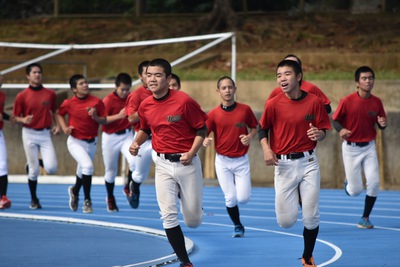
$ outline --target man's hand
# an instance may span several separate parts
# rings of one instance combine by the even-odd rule
[[[180,158],[180,163],[181,163],[185,166],[191,165],[192,164],[192,160],[194,156],[193,156],[189,153],[183,153]]]
[[[251,137],[250,139],[249,135],[247,135],[243,134],[239,136],[239,138],[241,142],[244,146],[249,146],[251,141]]]
[[[61,130],[60,126],[56,125],[57,126],[53,126],[51,132],[52,130],[52,134],[54,135],[58,135],[59,134]]]
[[[33,115],[29,115],[27,116],[22,118],[21,121],[23,124],[27,124],[27,125],[31,123],[33,119]]]
[[[129,148],[129,152],[134,156],[137,156],[138,154],[138,150],[139,152],[140,146],[135,142],[133,142]]]
[[[206,147],[210,145],[213,140],[214,139],[210,137],[206,137],[203,142],[203,146]]]
[[[263,149],[264,161],[267,166],[274,166],[278,165],[278,160],[274,152],[270,149]]]
[[[345,140],[350,137],[351,133],[351,131],[345,128],[344,128],[340,130],[339,135],[341,138],[341,139]]]
[[[383,128],[387,126],[387,121],[386,117],[382,117],[378,116],[377,119],[378,124]]]
[[[309,140],[315,141],[319,141],[324,139],[325,137],[325,132],[321,130],[320,130],[311,123],[309,124],[310,128],[310,129],[307,130],[307,136],[311,139]]]

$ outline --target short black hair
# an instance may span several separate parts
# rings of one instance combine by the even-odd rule
[[[297,60],[299,65],[302,67],[302,63],[299,57],[293,54],[289,54],[285,56],[284,59],[288,59],[286,58],[291,57],[297,58],[295,59]]]
[[[291,67],[294,71],[296,75],[302,74],[302,68],[300,64],[295,61],[291,60],[283,60],[277,65],[276,70],[277,72],[278,68],[286,66]],[[301,86],[302,80],[302,78],[299,83]]]
[[[358,82],[360,77],[361,72],[362,73],[371,72],[373,77],[374,78],[375,78],[375,74],[373,70],[371,70],[373,69],[367,66],[361,66],[363,67],[359,67],[355,72],[355,81]]]
[[[231,81],[234,87],[236,87],[234,80],[230,77],[228,76],[224,76],[220,78],[219,78],[217,82],[217,87],[219,90],[220,84],[220,82],[223,80],[227,79]]]
[[[126,73],[119,73],[116,78],[115,80],[115,84],[117,87],[122,83],[130,85],[132,84],[132,79],[130,75]]]
[[[138,66],[138,74],[141,75],[141,73],[142,75],[144,68],[145,70],[149,62],[148,60],[144,60],[146,61],[142,61]]]
[[[181,82],[179,76],[173,73],[171,73],[172,79],[175,79],[179,87],[180,89],[181,87]]]
[[[43,71],[43,70],[42,66],[38,63],[33,63],[29,64],[26,68],[26,74],[29,75],[33,67],[38,67],[42,73]]]
[[[148,68],[150,66],[155,66],[163,68],[164,72],[166,75],[166,77],[168,77],[170,76],[172,72],[172,68],[169,62],[165,59],[161,58],[157,58],[150,61],[147,67]]]
[[[72,76],[71,77],[69,80],[70,87],[71,89],[76,88],[77,84],[77,81],[81,79],[86,79],[86,77],[81,74],[76,74]]]

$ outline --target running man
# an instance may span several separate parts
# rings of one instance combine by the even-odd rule
[[[36,193],[37,189],[38,177],[40,171],[39,158],[40,153],[45,171],[49,174],[54,174],[57,170],[57,159],[55,150],[51,138],[51,134],[59,134],[60,128],[56,115],[56,95],[54,91],[43,87],[42,82],[42,78],[43,70],[41,65],[37,63],[31,63],[26,68],[26,76],[29,83],[29,87],[25,89],[17,95],[14,103],[13,113],[16,122],[22,124],[22,136],[23,144],[28,166],[28,181],[31,197],[31,202],[29,207],[32,209],[41,209],[42,207]]]
[[[124,192],[127,197],[128,202],[132,208],[137,209],[139,205],[140,191],[140,186],[147,178],[150,170],[152,159],[152,153],[151,134],[145,143],[141,145],[141,149],[139,155],[134,160],[135,169],[132,174],[128,179],[127,183],[124,188]],[[152,92],[148,88],[146,81],[146,69],[149,61],[142,61],[138,67],[138,74],[142,83],[141,87],[133,91],[127,98],[125,111],[129,121],[133,125],[136,135],[140,128],[140,124],[139,120],[138,111],[139,106],[143,100],[152,95]]]
[[[302,78],[302,70],[299,64],[292,60],[283,60],[278,65],[276,69],[277,82],[283,92],[266,103],[260,122],[259,137],[264,156],[264,161],[267,166],[275,166],[274,186],[275,190],[275,206],[278,225],[285,228],[291,227],[296,223],[298,215],[298,204],[301,196],[302,202],[302,209],[304,248],[302,258],[302,266],[315,267],[313,252],[319,230],[319,223],[320,219],[319,212],[320,172],[318,160],[315,149],[318,141],[322,141],[326,135],[326,131],[331,128],[329,116],[319,98],[300,89]]]
[[[233,237],[243,237],[245,230],[240,219],[238,203],[245,204],[249,201],[251,194],[251,182],[249,158],[247,153],[249,149],[250,142],[257,133],[257,128],[258,122],[254,114],[249,106],[235,101],[235,96],[237,89],[234,81],[230,77],[224,76],[217,81],[217,91],[222,101],[220,105],[209,112],[207,122],[208,134],[214,133],[216,152],[215,167],[218,180],[225,197],[225,202],[227,211],[234,225]],[[211,144],[212,138],[206,137],[203,143],[205,147]]]
[[[108,212],[116,212],[119,210],[114,195],[115,179],[117,174],[118,168],[119,155],[122,154],[127,161],[129,168],[128,177],[131,177],[134,169],[134,157],[129,152],[129,148],[134,139],[131,128],[131,126],[125,114],[125,110],[126,100],[130,92],[132,80],[129,74],[125,73],[119,73],[115,81],[116,88],[113,92],[106,96],[103,100],[105,107],[105,114],[107,117],[107,124],[102,125],[102,151],[105,170],[105,184],[107,193],[107,197],[106,199]]]
[[[97,147],[97,140],[99,124],[104,124],[108,121],[105,116],[105,108],[103,102],[97,97],[90,95],[90,89],[86,78],[83,75],[77,74],[71,77],[69,81],[71,89],[75,95],[72,98],[64,100],[58,112],[58,118],[63,131],[68,136],[67,143],[68,150],[77,163],[76,176],[76,180],[75,185],[68,188],[68,193],[70,197],[69,204],[71,211],[77,211],[79,200],[79,192],[82,185],[84,193],[83,213],[93,213],[90,191],[91,193],[92,176],[94,172],[94,166],[93,162]],[[68,123],[65,117],[68,116]]]
[[[346,177],[344,189],[347,195],[352,196],[357,196],[363,191],[362,170],[364,170],[366,181],[366,194],[363,214],[357,226],[362,229],[371,229],[374,227],[369,218],[378,195],[380,178],[378,159],[376,149],[375,140],[377,132],[375,126],[382,130],[386,129],[387,123],[386,114],[382,103],[380,99],[372,94],[372,90],[374,86],[375,76],[374,72],[369,66],[362,66],[355,71],[355,79],[357,91],[341,99],[339,104],[332,118],[332,124],[339,134],[342,141],[342,153],[344,166]]]
[[[184,236],[179,222],[177,202],[180,198],[180,206],[185,224],[191,228],[197,228],[202,222],[203,215],[202,202],[202,193],[203,181],[201,163],[197,153],[201,147],[207,132],[206,122],[207,116],[201,109],[198,103],[183,92],[169,89],[172,70],[170,63],[164,59],[155,59],[149,62],[146,72],[148,86],[153,96],[145,99],[141,104],[138,111],[140,119],[140,129],[129,151],[136,156],[140,154],[141,146],[152,133],[152,145],[157,154],[155,177],[157,199],[166,235],[180,262],[180,267],[194,267],[189,258],[185,246]]]

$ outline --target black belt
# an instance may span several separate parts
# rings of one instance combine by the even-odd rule
[[[130,131],[130,129],[126,129],[119,131],[115,132],[116,135],[122,135]]]
[[[157,151],[157,156],[159,157],[163,157],[171,162],[178,162],[180,161],[180,157],[183,155],[178,153],[171,154],[167,154],[159,153]],[[194,155],[197,156],[197,155],[198,154]]]
[[[305,156],[304,152],[294,152],[296,153],[291,153],[286,155],[276,154],[277,158],[280,159],[285,156],[286,158],[291,160],[298,159],[305,157]],[[313,153],[313,150],[310,150],[308,151],[310,155]]]
[[[50,130],[50,128],[39,128],[37,129],[33,128],[29,128],[36,131]]]
[[[80,139],[80,140],[84,141],[88,143],[93,143],[95,140],[95,138],[92,138],[88,139]]]
[[[163,157],[171,162],[179,162],[180,160],[181,154],[173,153],[175,154],[166,154],[158,153],[157,151],[157,156],[159,157],[163,156]]]
[[[370,142],[354,142],[346,141],[348,145],[351,145],[360,147],[364,147],[368,145],[369,145]]]

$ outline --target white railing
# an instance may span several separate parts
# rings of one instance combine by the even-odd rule
[[[214,39],[213,41],[171,62],[171,66],[175,66],[207,50],[228,39],[231,39],[231,76],[233,80],[236,80],[236,38],[235,33],[231,32],[223,33],[194,36],[164,39],[143,41],[115,43],[91,44],[42,44],[22,43],[0,42],[0,47],[41,49],[48,50],[55,50],[50,53],[31,59],[19,64],[3,70],[0,73],[3,75],[25,67],[34,62],[39,62],[74,49],[76,50],[89,49],[105,49],[110,48],[133,47],[155,45],[167,44],[183,42],[200,41]],[[7,89],[22,89],[26,88],[27,84],[3,84],[2,88]],[[115,88],[115,84],[89,84],[93,88],[111,89]],[[69,88],[69,84],[44,84],[48,88],[66,89]],[[140,79],[133,81],[132,86],[140,83]]]

